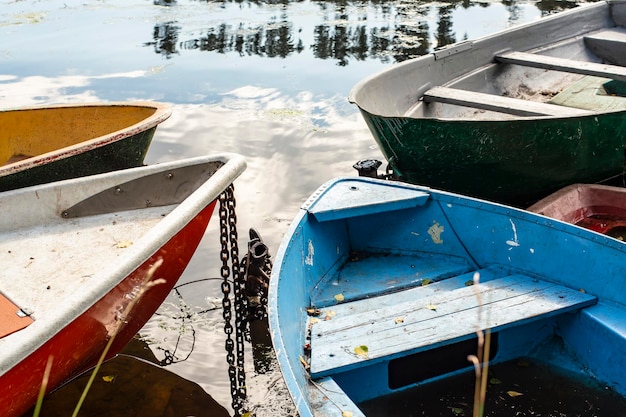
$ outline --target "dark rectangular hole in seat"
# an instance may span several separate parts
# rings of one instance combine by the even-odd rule
[[[434,377],[465,368],[471,365],[467,358],[468,355],[476,355],[478,346],[477,337],[474,338],[400,358],[391,360],[388,367],[389,379],[388,381],[390,389],[396,389]],[[490,361],[494,358],[497,352],[498,346],[498,334],[494,332],[491,336],[490,357]]]

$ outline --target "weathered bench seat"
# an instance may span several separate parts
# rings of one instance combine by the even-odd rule
[[[399,293],[359,300],[326,308],[333,311],[328,320],[314,320],[311,326],[311,354],[310,371],[312,377],[317,378],[352,369],[375,362],[388,360],[441,346],[473,337],[478,329],[491,329],[495,331],[570,311],[594,304],[596,299],[588,294],[519,274],[515,274],[488,280],[479,284],[478,290],[480,294],[482,305],[478,302],[475,286],[469,285],[472,274],[465,274],[455,279],[447,280],[408,290],[406,296]],[[367,354],[357,348],[366,346]],[[438,288],[444,286],[445,290]]]
[[[423,101],[428,103],[433,102],[470,107],[483,110],[493,111],[520,116],[548,116],[567,117],[589,115],[589,111],[547,103],[526,100],[508,97],[438,86],[430,89],[423,94]]]

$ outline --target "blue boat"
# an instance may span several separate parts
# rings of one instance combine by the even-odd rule
[[[498,388],[492,378],[486,383],[484,377],[499,365],[522,360],[561,371],[573,379],[596,382],[623,407],[626,384],[626,244],[592,231],[527,211],[415,185],[362,177],[333,179],[316,191],[297,214],[275,257],[269,292],[269,316],[271,332],[281,371],[300,416],[372,416],[372,404],[379,400],[388,405],[397,394],[412,392],[419,398],[419,389],[443,383],[461,375],[474,376],[487,396]],[[518,401],[524,390],[518,387],[498,396],[504,401]],[[595,393],[576,392],[577,399],[593,405]]]

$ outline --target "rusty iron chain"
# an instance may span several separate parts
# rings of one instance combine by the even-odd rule
[[[220,238],[221,250],[220,255],[222,263],[221,271],[222,281],[224,330],[226,335],[225,347],[231,391],[232,406],[236,416],[244,415],[247,396],[245,380],[244,359],[244,338],[246,324],[245,313],[247,306],[245,296],[244,279],[239,262],[239,253],[237,241],[238,237],[237,230],[237,220],[235,210],[236,204],[234,196],[234,187],[232,183],[219,197]],[[235,326],[232,325],[232,313],[231,292],[235,292],[233,298],[235,305]],[[230,280],[232,272],[232,287]]]

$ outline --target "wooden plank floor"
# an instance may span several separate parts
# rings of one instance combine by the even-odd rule
[[[330,320],[321,320],[311,325],[311,375],[315,378],[362,366],[364,361],[380,361],[398,357],[472,337],[478,328],[496,330],[581,308],[596,303],[595,297],[578,291],[522,275],[516,274],[479,284],[482,303],[480,324],[478,303],[474,286],[465,286],[441,292],[432,292],[437,285],[444,285],[445,281],[426,286],[423,296],[415,292],[412,299],[378,307],[377,297],[351,302],[359,305],[352,309],[355,314],[333,314]],[[367,346],[367,356],[354,350],[359,346]]]

